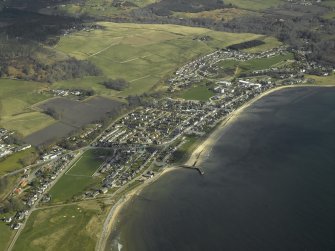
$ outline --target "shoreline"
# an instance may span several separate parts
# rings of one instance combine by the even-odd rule
[[[297,86],[279,86],[268,90],[253,98],[234,111],[226,117],[223,121],[219,123],[216,129],[208,135],[206,139],[194,150],[189,158],[184,164],[187,165],[196,167],[197,165],[202,164],[210,152],[212,148],[221,137],[223,133],[223,129],[230,124],[235,121],[242,112],[251,105],[259,100],[264,97],[274,92],[278,91],[282,89],[293,87],[299,87]]]
[[[227,116],[223,121],[218,124],[217,128],[207,136],[205,140],[198,145],[184,164],[195,167],[203,163],[206,158],[211,151],[213,147],[216,143],[221,137],[225,128],[230,124],[235,121],[242,112],[247,108],[262,98],[272,93],[280,90],[289,88],[310,87],[335,87],[334,85],[290,85],[288,86],[280,86],[267,90],[264,92],[248,101],[240,107]],[[105,250],[108,238],[115,227],[118,221],[118,217],[121,211],[124,207],[135,195],[139,195],[142,190],[147,186],[152,183],[158,180],[160,177],[169,172],[180,169],[179,167],[171,166],[169,167],[165,167],[161,172],[157,173],[154,177],[143,182],[144,183],[128,192],[119,199],[109,212],[104,224],[103,230],[100,238],[97,243],[95,250],[98,251]]]
[[[113,206],[110,210],[107,216],[103,226],[103,231],[101,232],[101,236],[98,241],[95,248],[96,251],[101,251],[106,249],[106,245],[108,240],[108,238],[113,230],[113,228],[115,228],[118,221],[118,217],[121,211],[127,203],[137,195],[139,195],[142,190],[147,186],[159,179],[159,178],[165,174],[177,169],[179,168],[174,167],[169,167],[165,168],[161,172],[157,173],[153,178],[145,180],[143,183],[129,191],[124,194]]]

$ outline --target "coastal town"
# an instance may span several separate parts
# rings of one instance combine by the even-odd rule
[[[308,64],[306,60],[294,60],[290,57],[279,65],[265,69],[246,71],[242,77],[230,79],[223,77],[220,68],[221,62],[244,62],[249,60],[266,59],[278,56],[288,55],[289,51],[283,46],[259,53],[248,53],[244,51],[228,49],[219,50],[199,58],[183,66],[176,71],[173,77],[168,80],[168,90],[172,95],[157,99],[151,98],[147,99],[145,104],[122,116],[104,130],[101,123],[88,128],[76,137],[70,136],[67,140],[75,143],[84,140],[91,143],[81,148],[73,150],[66,149],[56,145],[43,153],[35,164],[38,168],[26,168],[16,187],[9,196],[22,201],[24,206],[14,214],[3,219],[12,229],[16,230],[20,228],[27,217],[35,207],[50,203],[53,199],[49,191],[59,178],[70,170],[74,160],[85,151],[104,151],[101,163],[91,176],[98,177],[99,182],[75,195],[70,199],[75,201],[99,198],[107,194],[111,196],[119,189],[135,180],[142,181],[152,178],[156,172],[167,166],[178,163],[178,158],[176,152],[186,144],[188,137],[201,138],[212,132],[215,127],[241,106],[267,90],[278,86],[308,83],[304,77],[304,73],[317,70],[326,76],[332,70],[320,67],[315,64]],[[206,81],[208,87],[213,94],[208,101],[186,100],[173,95],[202,81]],[[13,133],[5,129],[1,129],[0,157],[4,157],[16,152],[28,149],[30,145],[5,144]],[[65,90],[60,89],[50,91],[57,96],[80,96],[87,95],[80,90]]]
[[[53,202],[53,198],[50,192],[58,180],[67,175],[80,175],[70,173],[84,152],[91,152],[100,156],[99,165],[90,176],[96,180],[93,185],[88,185],[78,193],[74,193],[68,201],[74,201],[93,200],[112,196],[122,189],[136,181],[141,183],[152,178],[158,172],[168,166],[175,165],[181,161],[177,153],[191,139],[202,139],[212,132],[219,124],[231,115],[234,111],[265,91],[276,87],[303,83],[307,84],[311,81],[303,77],[305,73],[317,70],[323,75],[331,74],[332,69],[321,67],[315,64],[310,64],[305,60],[298,61],[290,57],[279,64],[265,69],[245,71],[240,77],[228,79],[222,76],[222,63],[234,61],[236,64],[250,60],[266,59],[281,56],[286,57],[290,52],[283,46],[259,53],[248,53],[244,51],[228,49],[222,49],[201,57],[179,68],[167,82],[169,95],[163,97],[159,99],[147,98],[145,104],[125,114],[113,122],[105,129],[101,123],[93,124],[75,136],[69,136],[66,140],[71,141],[75,149],[67,149],[59,144],[45,150],[38,160],[29,167],[25,168],[23,174],[13,190],[8,196],[14,201],[21,205],[17,211],[2,219],[12,230],[19,230],[36,207],[42,207]],[[174,94],[205,82],[208,89],[213,93],[207,101],[182,99]],[[30,145],[17,145],[8,143],[8,139],[13,133],[4,129],[0,129],[0,157],[5,157],[13,153],[28,149]],[[78,97],[86,94],[79,90],[68,90],[58,89],[52,91],[52,95],[66,97]],[[190,168],[197,166],[195,162]]]
[[[92,250],[96,251],[219,250],[223,247],[228,250],[335,250],[333,202],[334,153],[335,67],[335,0],[0,0],[0,251],[63,251]]]

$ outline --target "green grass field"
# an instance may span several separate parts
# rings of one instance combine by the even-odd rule
[[[14,154],[0,161],[0,176],[4,174],[24,167],[20,160],[21,159],[29,158],[30,156],[34,156],[37,154],[36,149],[32,148],[19,152]]]
[[[63,14],[75,16],[83,15],[84,14],[97,17],[121,17],[124,15],[129,14],[130,11],[139,7],[143,7],[149,4],[156,2],[156,0],[127,0],[126,2],[134,4],[134,6],[129,6],[125,8],[116,7],[112,5],[113,1],[109,0],[85,0],[85,4],[77,3],[76,2],[72,3],[70,2],[66,4],[60,4],[54,9],[47,8],[42,10],[43,13],[50,14]]]
[[[0,177],[0,201],[3,201],[13,190],[19,179],[22,174],[23,173],[19,173],[15,175],[4,176],[6,177]]]
[[[93,150],[88,150],[83,154],[77,162],[73,164],[73,165],[66,174],[67,175],[82,175],[86,176],[91,177],[103,162],[103,158],[99,157]]]
[[[323,2],[322,0],[322,5],[326,6],[327,7],[335,7],[335,2],[332,0],[324,0]]]
[[[241,34],[213,31],[208,29],[173,25],[147,24],[135,24],[102,22],[98,23],[106,28],[102,30],[76,32],[66,36],[62,36],[60,42],[54,47],[48,49],[53,50],[54,54],[89,60],[98,66],[103,72],[102,76],[90,77],[57,82],[52,84],[14,80],[0,79],[0,126],[16,131],[24,137],[42,129],[56,122],[53,118],[33,109],[33,105],[51,97],[42,92],[46,90],[60,88],[74,88],[93,89],[97,94],[123,98],[129,95],[136,95],[160,89],[165,81],[177,68],[195,58],[219,48],[246,41],[256,39],[268,40],[266,46],[274,46],[273,39],[255,34]],[[106,88],[100,83],[111,78],[122,78],[130,82],[130,87],[120,92]],[[202,41],[196,38],[209,35],[212,39],[208,41]],[[145,2],[141,1],[144,5],[152,1],[149,0]]]
[[[218,65],[220,68],[220,76],[225,77],[229,76],[230,77],[235,76],[236,70],[240,62],[236,61],[237,60],[227,59],[229,60],[224,60],[219,62]]]
[[[282,43],[275,38],[273,37],[264,36],[264,37],[257,39],[264,42],[264,44],[250,48],[243,50],[250,53],[255,53],[268,50],[274,48],[278,47],[282,45]]]
[[[333,74],[329,76],[320,77],[322,76],[309,75],[305,75],[305,78],[309,78],[314,79],[316,84],[325,85],[335,85],[335,74]]]
[[[89,250],[94,250],[95,244],[97,240],[97,236],[101,231],[104,218],[107,211],[106,209],[102,209],[96,202],[84,202],[77,205],[72,205],[34,211],[28,220],[24,229],[18,239],[13,250],[22,251],[20,250],[33,251],[42,251],[47,250],[51,251],[66,250],[76,251]]]
[[[332,11],[328,13],[323,16],[324,18],[329,19],[334,19],[335,17],[335,11]]]
[[[0,127],[4,127],[8,129],[15,130],[24,136],[28,135],[55,122],[52,118],[42,113],[34,111],[29,107],[34,104],[51,97],[40,92],[48,87],[48,85],[42,83],[4,79],[0,79]]]
[[[86,189],[100,181],[100,179],[92,176],[102,163],[103,159],[95,158],[98,156],[91,150],[87,150],[82,156],[60,179],[54,186],[50,191],[50,194],[54,203],[61,202],[69,201],[74,196],[82,194]]]
[[[55,120],[49,116],[43,113],[39,112],[30,112],[26,113],[15,115],[8,117],[1,122],[1,124],[4,128],[8,128],[12,130],[14,130],[24,137],[44,128],[56,122],[55,121]]]
[[[205,86],[201,85],[197,86],[195,86],[182,92],[180,95],[181,98],[188,100],[195,100],[204,101],[208,101],[210,97],[214,96],[214,92],[210,90]]]
[[[274,7],[285,1],[281,0],[265,0],[267,1],[261,0],[224,0],[225,4],[232,4],[242,9],[253,10],[255,11],[264,10],[271,7]]]
[[[7,226],[7,223],[1,221],[0,224],[0,250],[6,250],[7,247],[9,243],[11,237],[13,233],[13,232],[9,226]]]
[[[225,8],[223,9],[218,9],[206,11],[196,12],[175,12],[174,11],[173,16],[179,18],[204,18],[211,19],[217,21],[222,21],[222,19],[225,21],[232,20],[232,19],[248,15],[255,14],[254,12],[242,9],[234,8]]]
[[[294,58],[293,54],[289,53],[285,53],[287,54],[272,56],[274,57],[265,58],[253,59],[245,61],[240,62],[236,60],[228,60],[220,61],[218,64],[219,66],[226,75],[231,77],[237,74],[245,72],[268,69],[274,67],[279,67],[290,63],[289,60],[293,60]]]
[[[286,63],[287,60],[291,60],[294,58],[293,54],[289,53],[286,54],[273,56],[274,57],[256,59],[252,59],[244,62],[239,63],[240,68],[244,71],[253,71],[267,69],[273,67],[277,67],[281,65]]]
[[[102,81],[101,77],[92,78],[81,81],[65,81],[54,84],[54,86],[67,86],[68,88],[79,87],[90,87],[102,94],[109,94],[120,96],[139,94],[147,92],[158,83],[161,83],[181,65],[199,56],[210,52],[218,48],[222,48],[232,44],[264,37],[264,36],[252,34],[237,34],[222,32],[218,32],[203,28],[188,27],[175,25],[143,24],[111,23],[104,22],[99,24],[104,26],[105,30],[97,30],[89,32],[81,31],[61,38],[55,49],[80,59],[88,59],[98,66],[103,71],[105,79],[110,78],[123,78],[130,82],[130,87],[124,91],[120,92],[112,92],[104,88],[98,83]],[[206,35],[212,37],[211,41],[200,41],[193,38]]]

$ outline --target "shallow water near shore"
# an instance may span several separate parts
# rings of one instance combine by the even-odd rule
[[[301,87],[284,89],[267,95],[244,110],[235,121],[224,128],[223,133],[205,161],[201,165],[206,173],[202,177],[197,171],[182,169],[168,173],[147,187],[137,196],[132,199],[122,211],[115,230],[109,238],[106,250],[144,251],[231,250],[335,250],[335,88]]]

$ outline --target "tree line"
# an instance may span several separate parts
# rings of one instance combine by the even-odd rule
[[[327,13],[330,9],[314,3],[312,6],[296,5],[289,3],[284,3],[278,6],[266,10],[260,15],[249,15],[237,17],[231,20],[225,21],[224,18],[220,21],[209,18],[179,18],[171,15],[171,11],[177,9],[183,4],[172,7],[171,9],[167,3],[173,4],[173,0],[167,0],[145,7],[132,10],[131,15],[109,19],[116,22],[154,23],[183,25],[188,26],[209,28],[215,30],[239,33],[243,32],[270,35],[298,50],[303,50],[308,52],[308,59],[327,65],[335,65],[335,19],[324,19],[322,16]],[[168,7],[161,12],[158,7],[168,5]],[[225,4],[223,8],[230,8],[235,6]],[[192,7],[187,8],[192,11]],[[197,12],[194,8],[192,12]]]

